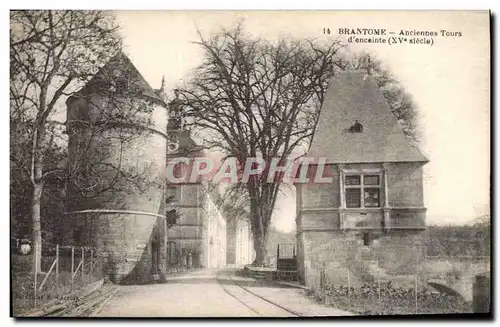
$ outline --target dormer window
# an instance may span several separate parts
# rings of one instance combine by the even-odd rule
[[[362,133],[363,131],[363,126],[357,119],[354,124],[349,128],[349,131],[352,133]]]

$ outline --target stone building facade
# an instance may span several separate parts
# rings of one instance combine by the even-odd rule
[[[255,258],[255,251],[253,248],[253,240],[250,226],[247,221],[233,219],[227,223],[227,233],[226,231],[227,245],[226,260],[228,265],[245,266],[243,265],[251,264]]]
[[[113,58],[78,92],[67,100],[67,122],[69,162],[68,168],[80,177],[82,185],[70,184],[67,192],[74,195],[64,219],[65,244],[93,246],[98,249],[97,255],[106,259],[108,276],[111,281],[119,283],[136,283],[164,278],[167,267],[172,265],[221,267],[225,265],[226,228],[225,221],[203,183],[167,183],[166,170],[168,161],[177,156],[196,156],[202,154],[183,125],[178,97],[168,103],[166,99],[164,82],[160,90],[153,90],[125,54],[120,53]],[[133,172],[139,177],[126,182],[113,184],[119,171]],[[113,185],[107,190],[105,186],[95,197],[83,196],[82,190],[102,185]],[[168,225],[166,212],[175,209],[179,217],[172,227]],[[139,136],[124,138],[131,129]],[[100,166],[96,168],[95,161],[99,160]],[[128,119],[119,120],[128,115]],[[109,117],[116,117],[112,122]]]
[[[176,192],[179,198],[166,206],[179,213],[179,217],[176,223],[168,229],[167,236],[167,265],[172,266],[203,267],[208,268],[223,268],[226,264],[225,256],[226,254],[226,221],[215,199],[213,194],[209,193],[206,186],[202,184],[184,184],[180,185],[169,185],[168,187],[172,193]]]
[[[309,167],[310,183],[296,183],[297,205],[297,253],[299,274],[306,285],[312,284],[314,269],[325,268],[330,280],[345,283],[345,274],[348,270],[352,283],[374,281],[376,273],[387,277],[414,274],[419,268],[419,262],[425,255],[423,236],[426,209],[423,200],[423,165],[428,161],[408,140],[373,78],[362,71],[344,73],[334,77],[329,86],[313,139],[307,157],[326,158],[323,176],[332,179],[325,183],[313,183],[313,177],[319,166],[313,164]]]
[[[221,268],[226,266],[226,251],[227,253],[226,238],[227,225],[213,194],[206,194],[204,199],[203,214],[204,218],[202,247],[205,249],[201,262],[201,266],[208,268]]]

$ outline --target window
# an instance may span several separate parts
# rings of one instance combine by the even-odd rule
[[[364,246],[368,246],[371,245],[372,241],[371,234],[367,232],[365,233],[363,233],[363,244]]]
[[[169,203],[176,203],[180,202],[181,198],[181,190],[180,186],[167,186],[166,197],[166,202]]]
[[[360,189],[358,188],[349,188],[347,189],[346,190],[346,207],[349,208],[357,208],[361,207],[361,202]]]
[[[169,228],[177,224],[177,221],[180,216],[179,215],[177,212],[177,210],[173,209],[174,210],[169,210],[166,212],[167,222],[167,227]]]
[[[168,241],[167,244],[167,259],[169,264],[177,264],[179,261],[179,252],[177,247],[177,243],[172,241]]]
[[[346,208],[365,208],[380,207],[381,183],[381,179],[379,174],[347,174],[345,177],[345,194]]]

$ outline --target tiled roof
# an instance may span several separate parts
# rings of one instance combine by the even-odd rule
[[[428,161],[417,148],[412,145],[403,133],[402,128],[372,77],[361,71],[342,72],[335,76],[330,83],[308,154],[311,157],[326,157],[328,163],[357,163],[380,162],[424,162]],[[352,127],[358,121],[362,126],[362,132],[353,132]]]
[[[114,92],[121,92],[127,95],[142,96],[159,101],[164,104],[163,100],[152,88],[126,55],[120,51],[117,55],[110,59],[92,78],[79,92],[81,94],[103,93],[110,92],[112,87]]]

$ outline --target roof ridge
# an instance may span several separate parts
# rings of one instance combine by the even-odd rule
[[[308,155],[327,156],[331,163],[394,162],[424,162],[428,161],[422,154],[419,149],[412,144],[404,133],[402,127],[379,88],[374,77],[361,70],[343,71],[335,75],[329,83],[323,105],[320,110],[313,137],[310,144]]]
[[[84,86],[76,93],[83,93],[83,94],[103,91],[104,84],[109,82],[114,83],[125,74],[128,82],[127,87],[128,89],[133,84],[137,91],[137,95],[144,96],[159,101],[163,104],[166,105],[161,97],[159,97],[127,55],[125,53],[121,48],[114,56],[110,58]],[[117,71],[121,72],[122,76],[121,77]]]

